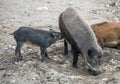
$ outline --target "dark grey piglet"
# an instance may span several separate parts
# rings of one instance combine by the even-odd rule
[[[28,27],[21,27],[13,33],[10,35],[14,35],[14,37],[16,41],[17,45],[15,50],[15,54],[17,57],[17,61],[22,60],[23,57],[21,55],[21,48],[25,42],[29,42],[33,44],[38,45],[40,47],[42,59],[41,60],[43,63],[45,54],[47,56],[46,48],[48,48],[52,43],[56,42],[56,41],[61,39],[61,33],[57,32],[52,29],[51,29],[48,31],[35,29]],[[20,55],[17,55],[18,54]]]

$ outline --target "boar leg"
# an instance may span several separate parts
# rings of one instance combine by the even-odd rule
[[[74,46],[72,46],[72,50],[73,58],[73,62],[72,66],[75,68],[77,68],[78,55],[79,54],[77,50]]]
[[[64,55],[68,55],[68,45],[66,40],[64,38]]]

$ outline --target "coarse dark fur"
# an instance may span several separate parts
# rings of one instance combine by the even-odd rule
[[[86,63],[89,67],[93,73],[93,75],[97,75],[100,74],[101,70],[100,72],[100,65],[102,54],[102,50],[100,46],[98,44],[96,37],[94,33],[90,27],[87,23],[88,22],[85,22],[83,18],[81,18],[76,10],[70,7],[71,8],[68,8],[63,12],[60,14],[59,19],[59,26],[62,36],[63,37],[65,38],[64,42],[65,50],[64,48],[65,54],[68,54],[67,47],[67,42],[69,42],[70,43],[72,47],[73,59],[73,67],[77,67],[78,55],[80,52],[83,57]]]

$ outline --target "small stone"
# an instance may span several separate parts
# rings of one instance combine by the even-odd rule
[[[109,8],[110,7],[107,3],[106,7]]]
[[[108,80],[108,78],[104,78],[101,80],[106,81]]]
[[[62,67],[66,68],[67,66],[67,64],[63,64]]]
[[[119,19],[117,18],[113,18],[114,21],[119,21]]]
[[[17,48],[15,47],[17,46],[12,46],[13,49]]]
[[[113,64],[116,64],[116,62],[112,59],[109,61]]]
[[[50,1],[47,1],[47,3],[50,3]]]
[[[33,51],[33,49],[29,48],[28,51]]]
[[[32,61],[28,61],[27,64],[32,64]]]
[[[24,61],[18,61],[20,62],[15,62],[16,66],[18,63],[19,65],[24,63]]]
[[[39,7],[35,10],[48,10],[48,7],[44,6],[43,7]]]
[[[71,0],[69,4],[71,6],[73,3]]]
[[[32,80],[36,80],[36,77],[33,77]]]
[[[108,4],[111,6],[116,6],[116,2],[112,2],[114,3]]]
[[[117,52],[115,52],[115,55],[119,55],[119,53]]]
[[[16,82],[15,80],[11,80],[10,83],[12,83],[12,84]]]

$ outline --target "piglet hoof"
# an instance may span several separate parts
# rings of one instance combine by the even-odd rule
[[[14,61],[17,62],[18,62],[18,58],[15,58],[14,56]]]
[[[68,53],[64,52],[63,55],[68,55]]]
[[[45,55],[46,58],[51,58],[47,55]]]
[[[68,58],[69,56],[69,58],[71,57],[67,54],[62,54],[66,57],[64,58]]]
[[[23,58],[22,57],[18,57],[14,59],[16,60],[14,61],[18,62],[23,60]]]
[[[45,54],[45,57],[48,57],[48,54]]]
[[[22,61],[23,59],[23,57],[19,57],[19,60]]]
[[[75,64],[71,65],[74,67],[72,68],[77,68],[77,65]]]
[[[44,62],[43,58],[42,60],[41,58],[41,62]]]

